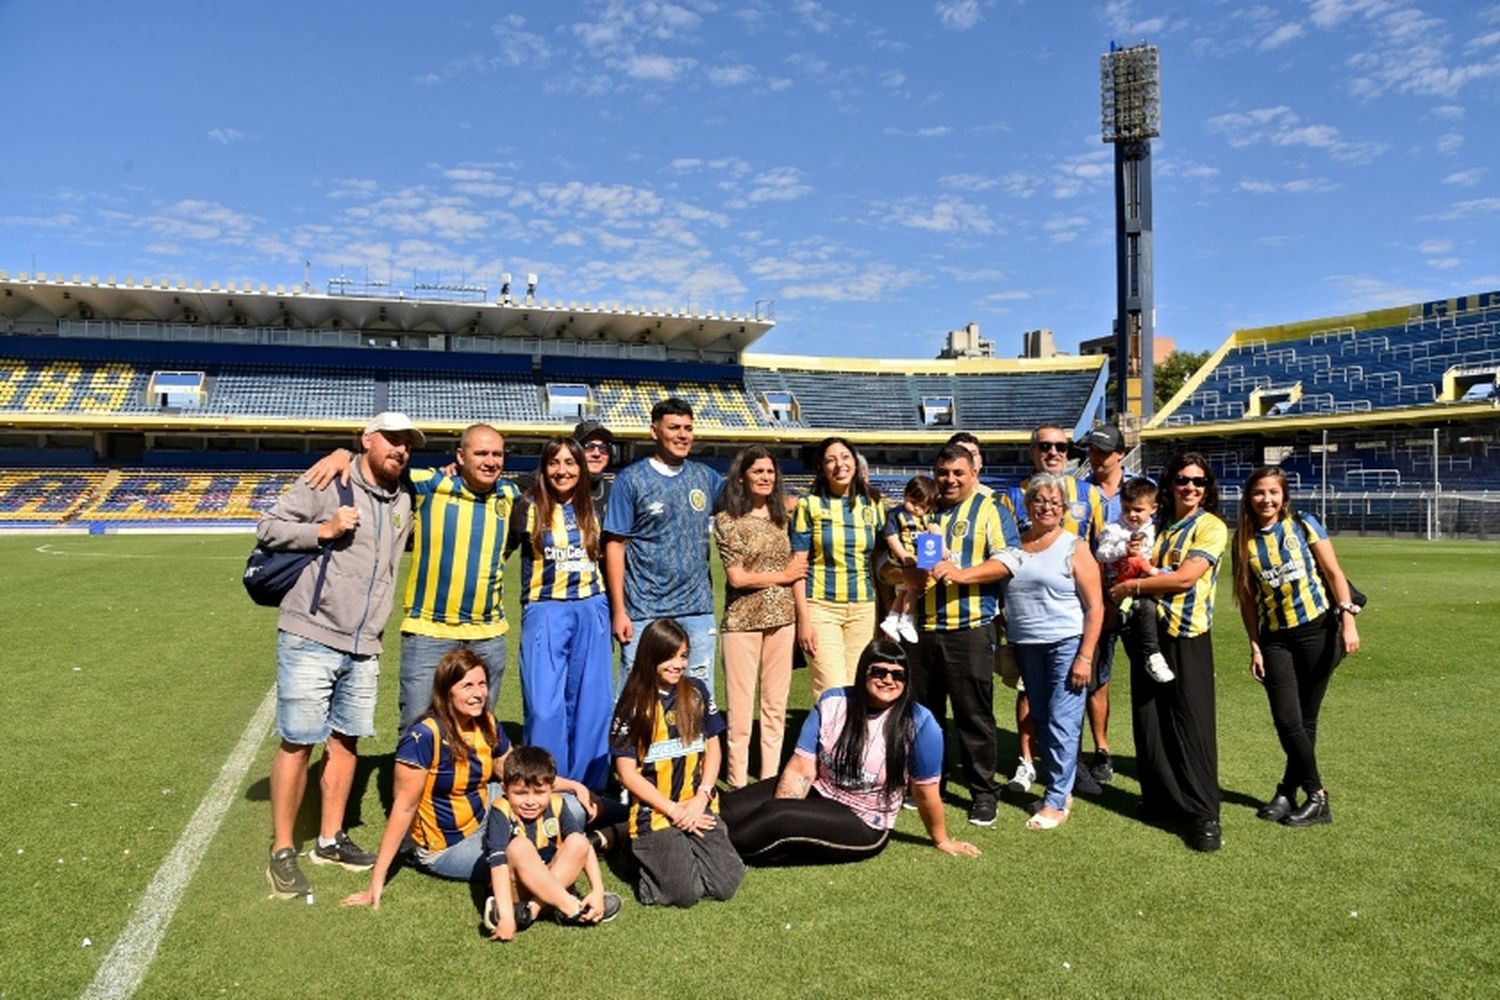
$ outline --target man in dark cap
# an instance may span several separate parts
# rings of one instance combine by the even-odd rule
[[[597,420],[588,419],[577,424],[572,435],[582,448],[592,487],[592,496],[599,523],[603,524],[611,483],[605,480],[604,475],[613,458],[613,433]]]
[[[1086,708],[1090,731],[1096,748],[1090,772],[1095,781],[1108,783],[1114,775],[1107,733],[1109,714],[1109,686],[1119,629],[1118,614],[1110,607],[1106,615],[1105,628],[1096,647]],[[1106,524],[1118,520],[1121,512],[1120,490],[1127,476],[1123,463],[1126,448],[1123,434],[1117,426],[1101,423],[1084,436],[1083,443],[1087,446],[1089,473],[1081,478],[1098,489],[1103,501],[1103,520]]]

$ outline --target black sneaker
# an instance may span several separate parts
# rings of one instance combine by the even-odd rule
[[[1107,784],[1111,782],[1115,774],[1110,753],[1106,750],[1096,750],[1090,772],[1095,780],[1101,784]]]
[[[606,891],[602,894],[603,900],[603,913],[598,921],[584,920],[583,915],[586,911],[582,906],[576,915],[568,916],[554,909],[553,918],[558,925],[587,927],[599,923],[609,923],[617,917],[623,905],[621,898],[618,894]]]
[[[974,826],[988,827],[995,824],[997,817],[997,811],[996,800],[991,796],[980,795],[975,797],[968,813],[968,822]]]
[[[492,895],[486,898],[482,915],[482,925],[486,932],[492,934],[499,923],[499,910],[496,898]],[[514,903],[514,912],[516,927],[518,932],[522,931],[531,926],[535,919],[528,903],[524,902]]]
[[[1100,795],[1103,790],[1101,785],[1094,777],[1087,766],[1083,766],[1081,763],[1075,767],[1075,779],[1073,787],[1073,793],[1087,796]]]
[[[334,844],[327,846],[316,845],[309,853],[310,860],[316,864],[337,865],[349,871],[369,871],[374,865],[378,856],[360,849],[343,831],[339,831],[335,836]]]
[[[294,848],[284,848],[270,854],[266,872],[267,879],[271,886],[273,898],[290,899],[307,895],[311,888],[297,861],[297,854]]]

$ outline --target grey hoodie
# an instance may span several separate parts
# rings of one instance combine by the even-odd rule
[[[281,604],[278,628],[353,655],[378,655],[381,651],[381,636],[393,605],[395,573],[412,527],[411,494],[400,485],[389,491],[364,479],[358,461],[351,467],[351,487],[360,517],[359,526],[334,542],[317,614],[307,613],[318,574],[319,559],[310,563]],[[338,491],[332,486],[316,492],[299,478],[256,526],[260,543],[272,550],[317,550],[318,524],[332,520],[339,504]]]

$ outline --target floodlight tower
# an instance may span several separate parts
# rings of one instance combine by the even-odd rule
[[[1102,139],[1115,147],[1115,208],[1117,253],[1116,368],[1116,411],[1121,414],[1134,412],[1144,421],[1154,412],[1153,348],[1154,296],[1152,276],[1153,244],[1150,139],[1160,135],[1160,99],[1159,52],[1156,46],[1144,44],[1118,48],[1111,42],[1111,51],[1101,56]],[[1139,398],[1132,408],[1132,394]]]

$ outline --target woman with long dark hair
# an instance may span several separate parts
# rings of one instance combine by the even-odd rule
[[[884,639],[869,642],[859,657],[853,685],[826,691],[805,721],[793,756],[776,784],[764,781],[724,795],[721,812],[737,851],[754,864],[829,863],[861,860],[879,854],[887,844],[905,795],[911,794],[935,848],[947,854],[978,855],[977,846],[949,838],[940,792],[943,751],[942,731],[931,713],[912,697],[905,649]]]
[[[612,706],[612,652],[608,605],[599,561],[602,545],[600,526],[592,499],[589,473],[582,447],[571,437],[558,437],[543,446],[535,481],[513,507],[508,546],[521,548],[521,616],[520,667],[523,701],[524,743],[545,748],[555,757],[559,776],[579,781],[593,790],[602,790],[609,773],[608,727]]]
[[[1319,712],[1332,674],[1343,657],[1361,647],[1356,621],[1359,610],[1326,530],[1315,517],[1295,511],[1284,472],[1273,465],[1256,469],[1244,484],[1234,548],[1234,594],[1250,644],[1250,673],[1265,688],[1275,729],[1287,760],[1273,797],[1257,811],[1257,817],[1297,828],[1333,821],[1315,752]],[[1299,789],[1307,794],[1300,808],[1295,801]]]
[[[1184,453],[1170,459],[1160,480],[1170,499],[1161,505],[1160,524],[1151,558],[1160,573],[1115,584],[1109,594],[1116,605],[1129,597],[1148,596],[1157,599],[1161,651],[1175,679],[1159,683],[1148,674],[1143,653],[1129,644],[1134,737],[1143,806],[1150,817],[1167,821],[1187,820],[1193,826],[1188,845],[1199,851],[1216,851],[1222,846],[1215,710],[1214,664],[1211,631],[1219,563],[1228,542],[1228,530],[1219,516],[1219,485],[1214,472],[1202,454]]]
[[[808,659],[814,702],[826,690],[851,683],[861,651],[875,633],[876,595],[871,565],[885,517],[883,505],[870,486],[858,454],[846,439],[834,436],[821,441],[815,452],[815,475],[811,492],[799,500],[792,521],[792,549],[808,556],[806,577],[794,585],[798,642]]]
[[[749,445],[737,454],[729,471],[714,524],[717,549],[726,571],[725,607],[720,629],[728,703],[727,780],[732,789],[744,786],[748,779],[748,756],[757,678],[760,686],[760,779],[775,777],[780,765],[795,634],[795,605],[791,587],[805,572],[805,554],[793,556],[787,531],[788,521],[781,472],[773,455],[762,445]]]

